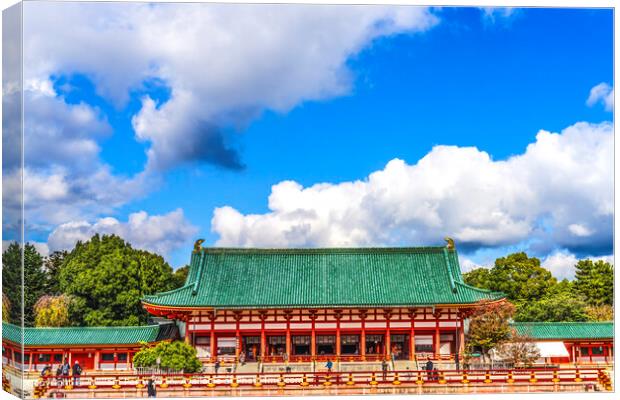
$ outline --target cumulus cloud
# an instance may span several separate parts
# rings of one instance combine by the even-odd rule
[[[127,222],[123,222],[111,217],[101,218],[92,224],[86,221],[72,221],[60,225],[48,236],[48,245],[51,250],[71,249],[77,241],[84,241],[90,239],[95,233],[104,234],[116,234],[131,243],[133,247],[153,251],[160,254],[167,255],[173,250],[188,243],[197,232],[197,228],[192,225],[185,217],[181,208],[167,214],[159,215],[150,215],[144,211],[137,212],[129,215]]]
[[[592,124],[581,122],[556,133],[541,130],[523,154],[495,162],[489,154],[473,147],[437,146],[413,166],[397,158],[363,180],[337,183],[320,183],[306,188],[293,181],[284,181],[273,186],[268,202],[270,213],[245,215],[230,206],[216,207],[212,220],[212,230],[219,235],[218,245],[233,246],[351,246],[417,244],[435,243],[446,235],[452,236],[463,249],[472,251],[483,246],[496,247],[530,241],[543,255],[557,247],[580,253],[592,254],[610,252],[612,244],[613,196],[613,127],[611,123]]]
[[[75,72],[87,74],[95,83],[98,92],[120,104],[127,101],[130,90],[139,89],[149,79],[158,79],[170,88],[170,98],[161,105],[148,95],[142,99],[142,108],[132,119],[137,139],[148,143],[148,168],[161,170],[188,162],[206,161],[226,168],[238,169],[244,167],[232,145],[234,132],[267,109],[284,113],[304,101],[330,98],[348,93],[354,79],[346,62],[378,38],[396,34],[426,31],[438,23],[438,18],[426,7],[372,6],[166,4],[44,3],[25,4],[25,74],[29,77],[46,77],[58,71],[68,74]]]
[[[604,107],[606,111],[613,111],[614,107],[614,88],[608,84],[604,82],[602,82],[592,88],[586,103],[589,106],[593,106],[596,104],[601,103]]]
[[[548,255],[542,262],[542,266],[551,271],[554,276],[560,279],[567,279],[572,280],[575,275],[575,265],[582,259],[590,259],[594,261],[602,260],[614,264],[613,256],[611,255],[578,258],[573,254],[564,250],[560,250]]]

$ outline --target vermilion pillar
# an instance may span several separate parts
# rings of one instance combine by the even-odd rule
[[[311,356],[314,358],[316,355],[316,335],[315,328],[316,312],[312,311],[311,312],[310,316],[311,322]]]
[[[340,324],[340,320],[342,316],[338,309],[335,314],[336,322],[336,356],[339,358],[341,354],[341,339]]]
[[[365,326],[366,314],[365,310],[360,310],[361,327],[360,346],[360,351],[361,359],[365,361],[366,353],[366,337]]]

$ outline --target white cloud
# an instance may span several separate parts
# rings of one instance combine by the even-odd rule
[[[586,103],[588,106],[592,106],[600,102],[604,107],[606,111],[613,111],[614,107],[614,88],[608,84],[604,82],[602,82],[592,88]]]
[[[97,140],[110,134],[111,128],[96,108],[83,103],[69,104],[54,89],[50,79],[29,79],[24,84],[24,142],[23,199],[22,192],[22,176],[20,152],[21,146],[21,115],[18,108],[22,98],[18,92],[6,94],[3,98],[3,106],[6,112],[3,121],[3,146],[15,150],[3,152],[3,202],[4,210],[3,228],[9,229],[21,220],[21,204],[23,200],[28,231],[44,231],[59,223],[81,218],[93,218],[144,194],[149,184],[156,184],[156,179],[143,173],[132,177],[126,177],[112,174],[110,167],[99,159],[100,148]]]
[[[245,125],[265,109],[285,112],[304,101],[330,98],[348,93],[354,79],[345,62],[370,45],[375,38],[402,33],[424,32],[437,24],[439,19],[427,8],[389,6],[242,5],[182,4],[29,3],[25,5],[25,73],[27,77],[46,77],[53,73],[83,72],[93,79],[99,92],[119,103],[126,101],[130,90],[139,88],[148,80],[156,79],[171,87],[171,98],[162,105],[147,96],[142,101],[142,110],[132,119],[137,138],[150,144],[148,155],[149,168],[168,168],[184,162],[205,161],[229,168],[238,168],[242,166],[235,151],[229,148],[226,132]]]
[[[84,241],[90,239],[95,233],[104,234],[115,234],[125,239],[135,248],[150,250],[163,255],[167,255],[173,250],[187,244],[197,232],[197,228],[192,225],[185,217],[181,208],[167,214],[159,215],[149,215],[144,211],[137,212],[129,215],[127,222],[122,222],[114,218],[109,217],[98,219],[94,224],[86,221],[74,221],[61,224],[49,235],[48,244],[51,250],[71,249],[78,240]]]
[[[530,239],[548,252],[557,247],[584,252],[610,251],[612,239],[613,199],[613,127],[611,123],[594,124],[578,123],[558,133],[540,131],[524,153],[502,161],[494,161],[487,153],[472,147],[438,146],[415,164],[410,165],[399,159],[392,160],[384,168],[369,175],[367,179],[351,182],[317,184],[306,188],[293,181],[284,181],[273,186],[269,199],[270,212],[263,214],[243,214],[228,206],[216,208],[212,220],[212,230],[219,235],[218,245],[235,246],[349,246],[435,243],[446,235],[451,236],[463,247],[473,249],[483,246],[496,246],[516,244]]]
[[[560,279],[564,279],[565,278],[571,280],[575,277],[575,265],[581,260],[586,259],[590,259],[594,261],[602,260],[613,264],[614,260],[612,255],[578,258],[573,254],[564,250],[562,251],[557,251],[547,256],[542,262],[542,266],[551,271],[554,276]]]
[[[494,23],[501,21],[508,21],[513,18],[520,14],[520,10],[510,7],[481,7],[483,18],[485,22]]]
[[[459,264],[463,273],[469,272],[475,269],[480,268],[488,268],[485,266],[475,262],[468,258],[464,257],[461,255],[459,255]]]
[[[18,168],[3,174],[3,204],[6,217],[5,224],[19,220],[22,198],[24,203],[24,211],[29,230],[45,231],[57,224],[76,219],[91,219],[103,213],[109,213],[129,200],[141,196],[150,185],[156,184],[156,180],[145,174],[139,174],[131,178],[120,177],[111,174],[107,166],[99,165],[97,171],[90,171],[86,174],[71,172],[65,167],[52,167],[46,170],[25,168],[23,175],[23,198],[21,193],[22,185],[22,175]]]

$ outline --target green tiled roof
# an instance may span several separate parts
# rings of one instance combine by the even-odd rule
[[[519,334],[529,336],[535,339],[609,339],[614,338],[614,333],[613,322],[515,322],[511,324]]]
[[[263,308],[351,306],[405,306],[447,304],[469,304],[484,299],[503,299],[503,294],[474,288],[465,284],[462,278],[456,251],[442,247],[419,247],[415,248],[354,248],[332,249],[260,249],[206,248],[192,255],[187,281],[183,287],[172,291],[143,297],[143,302],[153,305],[170,306],[236,308]]]
[[[79,345],[136,344],[142,341],[147,342],[153,342],[157,340],[160,332],[160,325],[150,325],[148,326],[122,327],[72,327],[50,328],[23,328],[24,338],[24,345]],[[15,343],[20,343],[22,339],[22,328],[15,325],[3,322],[2,325],[2,338]]]

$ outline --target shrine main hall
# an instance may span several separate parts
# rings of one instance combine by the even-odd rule
[[[143,297],[143,305],[150,314],[178,321],[183,339],[194,346],[203,362],[212,362],[216,359],[271,362],[325,360],[356,361],[450,359],[463,351],[465,320],[479,301],[503,301],[505,295],[472,287],[464,283],[453,242],[449,238],[447,246],[435,247],[288,249],[203,248],[198,240],[192,254],[186,284],[179,289]]]

